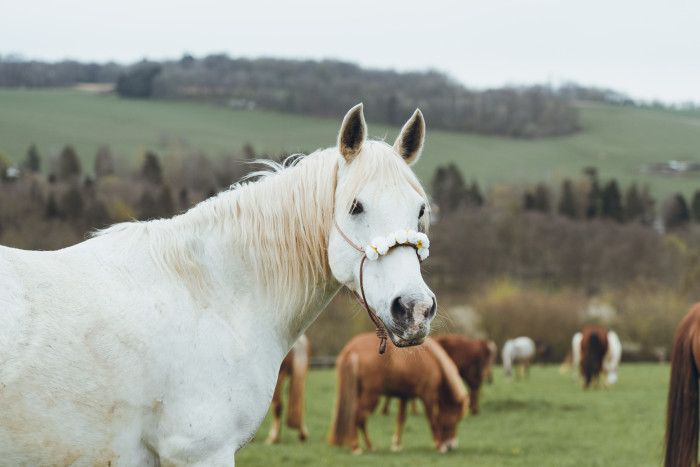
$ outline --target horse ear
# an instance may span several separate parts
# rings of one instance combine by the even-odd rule
[[[407,164],[411,165],[417,161],[420,156],[423,146],[425,134],[425,122],[421,111],[417,108],[413,115],[403,127],[393,147],[396,152],[400,154]]]
[[[361,103],[350,109],[344,118],[338,138],[338,146],[341,154],[347,163],[351,163],[360,151],[367,135],[367,128],[363,113],[363,104]]]

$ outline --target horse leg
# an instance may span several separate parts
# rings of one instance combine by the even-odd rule
[[[366,424],[368,415],[374,411],[379,401],[380,394],[377,392],[364,391],[358,405],[357,420],[357,426],[362,432],[366,448],[369,451],[374,451],[374,448],[368,436]],[[353,451],[356,452],[359,448],[359,442],[355,441],[358,446],[353,446]]]
[[[381,414],[383,415],[387,415],[389,412],[389,408],[391,400],[390,396],[386,396],[385,399],[384,403],[381,410]]]
[[[401,450],[401,442],[402,428],[405,421],[406,411],[406,405],[407,401],[406,398],[400,398],[400,402],[399,409],[397,416],[397,421],[396,430],[392,440],[391,451],[397,452]]]
[[[267,444],[271,444],[279,442],[279,438],[281,421],[281,415],[283,407],[282,404],[281,389],[284,376],[281,372],[273,394],[272,406],[273,404],[273,421],[266,442]]]
[[[439,449],[441,444],[439,431],[440,429],[438,421],[438,413],[435,409],[437,406],[437,401],[430,398],[424,398],[423,400],[426,417],[428,419],[435,447]]]
[[[480,381],[478,384],[474,383],[475,384],[468,384],[469,392],[469,407],[471,415],[477,415],[479,412],[478,404],[480,388]]]
[[[412,415],[416,415],[418,414],[417,403],[415,398],[411,400],[411,413]]]

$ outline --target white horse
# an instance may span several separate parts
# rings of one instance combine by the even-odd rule
[[[510,380],[512,364],[520,367],[521,371],[524,375],[529,376],[529,369],[530,363],[534,356],[536,347],[534,341],[528,337],[522,336],[514,339],[507,340],[502,349],[502,358],[506,381]]]
[[[622,348],[620,340],[617,334],[613,331],[607,332],[608,344],[608,348],[604,357],[603,364],[603,370],[605,374],[606,381],[605,383],[607,387],[611,387],[618,379],[619,364],[621,359]],[[573,376],[576,381],[580,375],[579,370],[580,366],[582,333],[577,331],[572,338],[572,358]]]
[[[417,244],[425,236],[414,231],[427,227],[427,197],[409,166],[420,157],[425,131],[423,116],[418,109],[405,125],[394,145],[369,140],[361,104],[350,110],[342,123],[337,147],[316,152],[257,181],[238,185],[174,218],[116,225],[73,247],[46,253],[0,247],[0,463],[4,465],[234,465],[234,454],[252,438],[269,407],[281,363],[287,352],[343,285],[360,292],[360,265],[363,255],[348,242],[370,245],[394,231],[410,232]],[[394,248],[364,265],[364,295],[396,346],[418,345],[426,338],[436,307],[435,297],[423,281],[415,248]],[[426,257],[427,238],[414,247]]]

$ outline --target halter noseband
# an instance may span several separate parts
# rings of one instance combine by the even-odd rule
[[[360,247],[349,239],[340,228],[335,218],[333,220],[335,227],[343,239],[351,246],[363,254],[360,265],[360,286],[361,298],[353,289],[351,291],[355,297],[367,312],[370,318],[376,327],[375,331],[377,336],[380,340],[378,347],[378,352],[382,354],[386,352],[387,331],[378,318],[368,305],[365,294],[363,284],[363,270],[364,264],[367,259],[374,260],[378,259],[378,256],[388,254],[388,251],[396,247],[403,246],[408,246],[414,248],[421,263],[428,255],[429,242],[427,236],[423,233],[416,232],[410,229],[404,231],[400,231],[385,238],[377,237],[365,248]]]

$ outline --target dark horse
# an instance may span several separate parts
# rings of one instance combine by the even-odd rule
[[[491,367],[496,354],[495,343],[486,339],[471,339],[464,336],[452,334],[433,337],[435,341],[440,344],[456,365],[460,375],[469,389],[469,405],[471,414],[478,414],[479,410],[478,405],[480,389],[483,381],[491,376]]]
[[[664,467],[694,466],[698,464],[699,390],[698,384],[700,360],[700,303],[693,306],[679,324],[674,335],[671,357],[671,371],[668,398],[667,413],[667,422],[665,440],[666,450]]]
[[[591,381],[595,381],[596,387],[599,388],[599,380],[600,374],[603,368],[603,361],[608,349],[608,329],[602,326],[596,325],[589,325],[582,328],[581,353],[580,368],[581,374],[584,379],[584,390],[590,386]]]
[[[303,422],[305,381],[309,366],[310,352],[310,345],[306,335],[302,335],[292,348],[283,361],[280,368],[277,383],[274,391],[272,403],[273,409],[273,422],[266,442],[270,444],[279,442],[282,407],[282,386],[285,378],[289,377],[289,396],[286,423],[289,428],[299,429],[299,438],[303,443],[308,437],[307,429]]]

